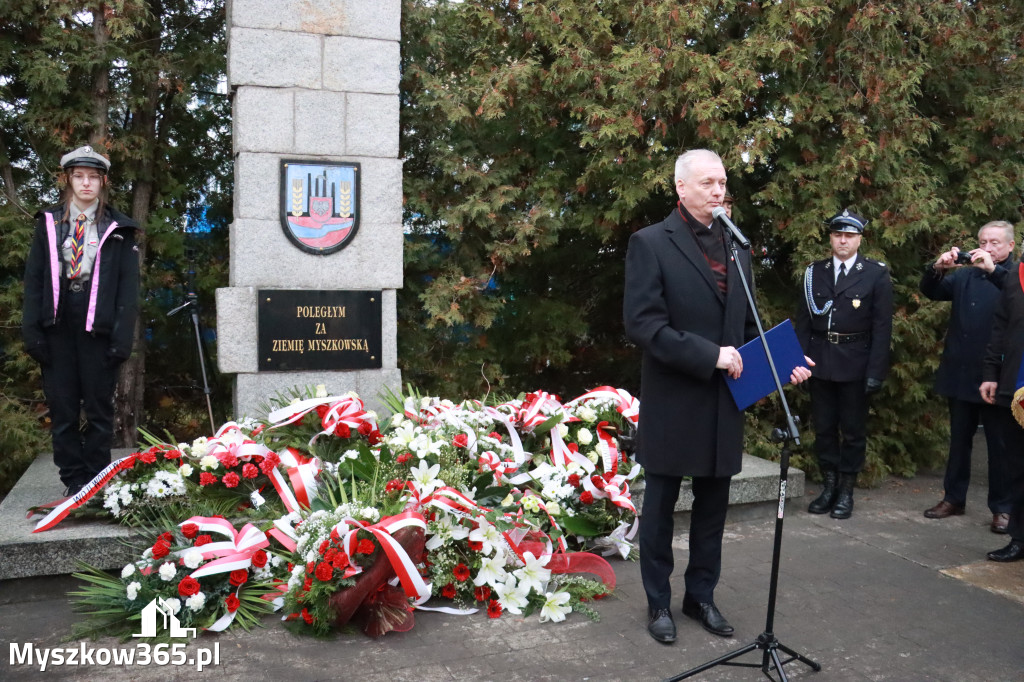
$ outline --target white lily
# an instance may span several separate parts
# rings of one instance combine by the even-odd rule
[[[440,468],[440,464],[429,465],[425,460],[421,460],[418,465],[410,469],[410,473],[413,481],[418,484],[421,496],[427,496],[437,488],[443,485],[443,481],[437,478]]]
[[[528,605],[527,592],[518,585],[514,576],[509,575],[505,582],[494,585],[498,600],[504,610],[517,615],[521,615],[524,608]]]
[[[550,620],[553,622],[560,622],[565,620],[567,614],[572,611],[572,607],[565,604],[570,600],[570,593],[562,591],[553,593],[549,592],[545,593],[546,600],[541,609],[540,618],[541,623]]]
[[[502,585],[504,581],[511,578],[505,569],[506,558],[502,552],[498,551],[495,556],[483,559],[479,570],[473,581],[475,585],[480,586],[486,583],[497,589]]]
[[[503,539],[500,533],[494,525],[481,520],[480,525],[469,533],[469,540],[473,542],[480,542],[482,546],[480,552],[486,556],[503,546]]]
[[[544,592],[551,574],[550,570],[545,568],[551,556],[535,557],[532,552],[526,552],[523,556],[524,566],[514,571],[520,587],[528,593],[534,589],[538,592]]]
[[[438,548],[451,541],[464,539],[471,534],[468,529],[459,523],[451,516],[447,514],[442,514],[438,520],[430,524],[430,528],[434,534],[426,542],[425,548],[431,551]]]

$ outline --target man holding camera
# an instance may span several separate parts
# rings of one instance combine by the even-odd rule
[[[831,257],[808,265],[804,280],[804,303],[798,310],[796,330],[805,354],[814,361],[810,383],[815,434],[815,450],[824,480],[822,493],[807,507],[810,513],[820,514],[829,513],[832,518],[845,519],[852,515],[854,486],[865,461],[868,396],[880,390],[888,370],[893,308],[892,284],[886,264],[858,255],[862,234],[868,221],[847,208],[825,221],[830,231]]]
[[[931,300],[953,302],[942,358],[935,380],[936,392],[948,398],[950,415],[950,440],[943,499],[923,513],[926,518],[939,519],[964,514],[970,476],[973,439],[979,424],[983,424],[988,448],[988,506],[993,515],[991,530],[996,533],[1006,533],[1011,503],[1003,441],[997,422],[999,407],[982,402],[978,389],[982,381],[983,362],[1002,288],[1007,276],[1014,244],[1013,225],[1004,221],[993,221],[982,226],[978,233],[979,247],[968,252],[954,247],[940,255],[936,261],[927,267],[920,283],[920,291]]]

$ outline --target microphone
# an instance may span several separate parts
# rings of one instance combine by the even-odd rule
[[[742,248],[747,249],[751,248],[751,243],[728,217],[726,211],[723,207],[719,206],[712,210],[713,217],[719,219],[729,230],[733,238]]]

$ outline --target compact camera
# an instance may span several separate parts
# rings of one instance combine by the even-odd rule
[[[972,257],[970,251],[958,251],[958,253],[954,263],[960,265],[970,264],[972,261]]]

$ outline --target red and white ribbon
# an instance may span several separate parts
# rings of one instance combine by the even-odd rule
[[[99,473],[75,495],[66,499],[55,506],[44,518],[39,521],[34,529],[33,533],[49,530],[58,524],[73,510],[85,504],[94,496],[115,476],[123,470],[133,467],[141,453],[136,452],[112,462]]]

